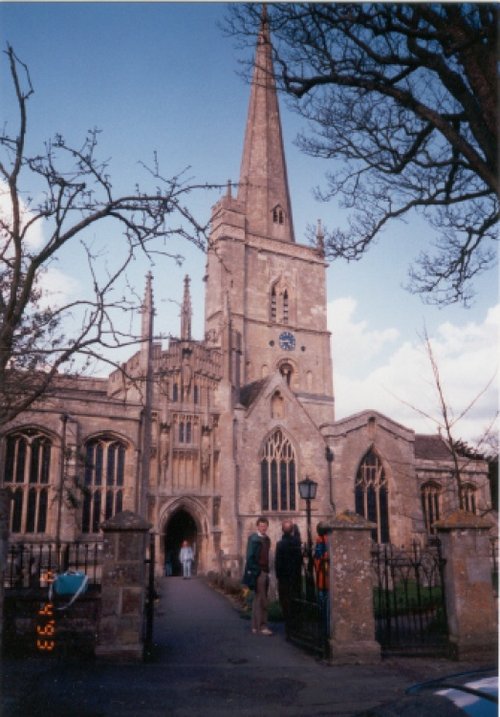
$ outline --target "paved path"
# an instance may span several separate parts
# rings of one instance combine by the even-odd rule
[[[400,697],[408,684],[438,675],[471,668],[477,665],[425,659],[392,659],[375,666],[329,666],[304,653],[284,640],[282,625],[278,625],[272,637],[251,635],[249,621],[241,618],[226,597],[214,591],[201,579],[164,578],[160,583],[161,597],[157,610],[154,638],[158,646],[153,663],[133,665],[116,665],[97,662],[56,662],[39,658],[26,661],[5,659],[2,669],[2,717],[317,717],[328,716],[350,717],[367,708]]]

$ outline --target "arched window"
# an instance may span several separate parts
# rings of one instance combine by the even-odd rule
[[[430,534],[434,533],[435,529],[432,527],[433,523],[439,520],[441,516],[441,498],[442,490],[440,484],[433,482],[427,482],[421,486],[421,494],[422,506],[426,530]]]
[[[470,483],[462,484],[461,491],[461,505],[462,509],[466,511],[474,514],[477,512],[476,499],[476,486]]]
[[[278,205],[273,209],[272,215],[273,217],[273,223],[282,225],[284,222],[284,213],[282,208]]]
[[[263,449],[261,457],[261,502],[263,511],[291,511],[296,510],[296,467],[295,452],[291,443],[278,428],[268,439]]]
[[[51,453],[52,445],[50,439],[44,434],[36,429],[27,429],[8,436],[6,442],[6,454],[4,478],[4,483],[9,489],[11,497],[10,529],[11,533],[45,533],[47,528],[48,494],[49,487]]]
[[[289,315],[288,293],[289,292],[285,289],[283,293],[283,313],[282,320],[283,318],[283,323],[288,323]]]
[[[95,533],[99,532],[101,522],[109,518],[123,510],[123,493],[125,468],[126,446],[121,442],[109,436],[100,436],[86,443],[86,450],[84,484],[84,494],[82,514],[82,533]]]
[[[371,448],[362,460],[357,473],[355,485],[355,511],[371,522],[376,523],[376,527],[372,532],[372,539],[378,543],[386,543],[390,542],[389,527],[388,500],[388,488],[386,476],[381,461]]]
[[[276,321],[277,313],[277,300],[276,285],[273,285],[271,289],[271,298],[270,313],[271,321]]]

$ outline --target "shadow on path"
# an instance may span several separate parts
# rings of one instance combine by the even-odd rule
[[[388,660],[377,665],[333,667],[318,661],[285,641],[282,625],[275,626],[275,635],[268,637],[251,635],[249,620],[243,619],[224,596],[212,590],[201,577],[188,580],[176,578],[162,578],[160,585],[161,596],[156,611],[154,638],[156,645],[153,662],[130,665],[103,663],[98,661],[78,662],[36,658],[28,660],[5,660],[2,669],[2,717],[235,717],[318,717],[329,715],[351,717],[362,709],[399,697],[407,685],[423,679],[477,666],[425,659]]]

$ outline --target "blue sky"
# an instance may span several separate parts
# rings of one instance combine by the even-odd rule
[[[218,28],[228,9],[223,3],[0,3],[0,34],[3,49],[8,41],[29,67],[35,90],[29,109],[29,149],[34,151],[58,131],[75,144],[80,144],[89,128],[101,129],[99,156],[110,159],[110,170],[116,190],[126,189],[145,176],[138,162],[152,163],[153,153],[157,151],[162,172],[169,177],[187,168],[186,176],[201,182],[221,183],[238,178],[249,90],[239,73],[239,60],[249,58]],[[498,276],[495,269],[477,281],[477,299],[471,310],[456,306],[440,309],[428,306],[402,288],[410,258],[417,256],[430,231],[425,224],[416,222],[395,224],[362,261],[352,264],[337,262],[328,269],[329,322],[333,335],[334,375],[338,419],[367,407],[376,409],[419,431],[434,432],[435,425],[404,404],[403,400],[436,416],[428,369],[419,338],[425,324],[435,346],[450,404],[457,415],[473,400],[497,369],[498,337]],[[320,219],[330,227],[343,217],[336,204],[317,204],[311,189],[321,183],[328,163],[306,157],[294,146],[294,138],[302,125],[281,100],[281,110],[297,241],[304,241],[305,226]],[[204,257],[198,250],[178,244],[174,249],[187,255],[183,268],[165,260],[154,267],[157,332],[177,334],[179,325],[178,308],[185,272],[192,276],[195,338],[202,338],[203,326]],[[498,405],[497,393],[492,385],[457,427],[457,434],[471,441],[490,423]],[[79,292],[81,288],[76,245],[62,255],[53,275],[63,292]],[[0,75],[1,120],[13,121],[11,94],[4,55]],[[205,221],[218,192],[190,197],[190,208]],[[105,226],[89,238],[112,253],[119,239]],[[142,296],[147,264],[138,260],[129,278]]]

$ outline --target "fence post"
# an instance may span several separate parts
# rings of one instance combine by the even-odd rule
[[[444,561],[444,587],[448,621],[449,639],[451,657],[458,660],[482,659],[483,660],[496,659],[497,651],[497,616],[493,588],[489,533],[492,526],[488,520],[467,512],[459,510],[434,524],[441,542]]]
[[[0,489],[0,651],[3,644],[3,618],[4,596],[4,578],[7,561],[8,548],[9,520],[10,496],[6,489]]]
[[[329,536],[330,575],[329,593],[330,605],[330,656],[329,660],[331,664],[372,664],[381,661],[381,646],[375,639],[375,623],[373,601],[373,586],[371,560],[371,530],[376,526],[354,512],[346,511],[327,522],[320,523],[321,527]]]
[[[152,526],[139,516],[129,511],[124,511],[112,517],[101,526],[104,534],[103,549],[102,585],[101,589],[102,603],[96,656],[100,658],[127,661],[143,660],[144,623],[144,608],[146,587],[146,569],[145,562],[148,533]]]

